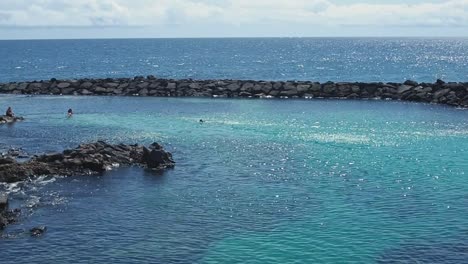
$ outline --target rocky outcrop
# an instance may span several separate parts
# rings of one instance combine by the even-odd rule
[[[434,83],[420,83],[408,80],[403,83],[396,83],[330,82],[322,83],[307,81],[263,81],[241,80],[201,80],[183,79],[179,80],[167,79],[160,79],[153,76],[138,76],[133,78],[62,80],[52,79],[48,81],[40,81],[0,84],[0,93],[19,94],[73,95],[128,96],[189,97],[208,97],[235,98],[239,97],[252,98],[332,98],[400,100],[444,104],[463,107],[468,107],[468,82],[445,82],[439,79]]]
[[[12,123],[20,121],[22,121],[25,119],[22,117],[16,117],[18,116],[11,117],[4,115],[2,116],[0,116],[0,124]]]
[[[46,154],[34,157],[27,162],[21,163],[10,157],[0,158],[0,182],[5,182],[9,183],[21,181],[39,175],[58,175],[65,176],[100,173],[115,167],[122,166],[137,165],[153,169],[163,169],[173,167],[175,163],[172,158],[171,153],[167,152],[157,143],[153,143],[149,148],[139,145],[128,145],[122,144],[114,145],[101,141],[97,142],[88,144],[83,144],[74,149],[66,150],[61,153]]]
[[[23,163],[17,161],[16,159],[27,155],[20,149],[11,149],[0,156],[0,182],[12,183],[26,180],[33,177],[43,175],[56,175],[65,176],[101,173],[114,167],[136,165],[151,169],[158,170],[174,167],[175,163],[172,158],[172,154],[165,151],[161,145],[154,143],[149,146],[119,144],[115,145],[109,144],[103,141],[99,141],[94,143],[80,145],[74,149],[66,150],[60,153],[47,154],[36,156]],[[0,231],[9,224],[15,222],[20,212],[19,210],[9,210],[8,205],[8,199],[6,195],[0,193]],[[36,237],[41,236],[46,232],[46,227],[37,227],[29,230],[30,235]]]

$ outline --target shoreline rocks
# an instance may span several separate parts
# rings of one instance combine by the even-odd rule
[[[156,170],[174,167],[175,163],[172,158],[172,154],[164,150],[161,145],[154,143],[148,148],[137,144],[133,145],[118,144],[116,145],[109,144],[103,141],[98,141],[94,143],[82,144],[74,149],[65,150],[61,153],[43,154],[45,155],[35,156],[28,161],[23,163],[17,162],[13,157],[0,157],[0,182],[12,183],[25,180],[31,177],[43,175],[54,175],[69,176],[83,174],[92,174],[101,173],[114,167],[137,165]]]
[[[167,97],[208,97],[231,98],[302,98],[306,99],[317,98],[377,99],[410,101],[443,104],[461,107],[468,107],[468,82],[445,82],[439,79],[434,83],[420,83],[409,80],[402,83],[365,82],[329,82],[323,83],[308,81],[265,81],[243,80],[224,80],[160,79],[153,76],[138,76],[133,78],[83,79],[77,80],[58,80],[54,78],[50,80],[0,84],[0,93],[9,94],[51,95],[118,96],[144,96]]]
[[[25,162],[19,162],[14,158],[21,157],[20,149],[12,149],[9,154],[0,156],[0,183],[13,183],[27,180],[34,177],[43,175],[52,176],[58,175],[63,176],[67,176],[91,174],[98,174],[115,167],[136,165],[155,170],[161,170],[174,167],[175,163],[170,152],[165,151],[163,147],[156,142],[147,147],[136,144],[134,145],[119,144],[113,145],[100,140],[94,143],[82,144],[74,149],[69,149],[59,153],[46,154],[33,157]],[[0,193],[0,231],[10,224],[15,222],[20,212],[18,209],[10,211],[8,207],[9,203],[7,195]],[[43,227],[30,229],[31,236],[41,236],[47,229]]]

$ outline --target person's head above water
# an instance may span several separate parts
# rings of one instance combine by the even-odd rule
[[[202,119],[199,120],[200,123],[204,123],[205,121]]]
[[[68,113],[71,114],[73,113],[73,111],[70,107],[70,109],[68,109]]]

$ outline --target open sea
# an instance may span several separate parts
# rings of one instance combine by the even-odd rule
[[[0,184],[0,190],[10,193],[13,207],[20,207],[23,212],[20,222],[7,228],[0,242],[0,263],[269,263],[468,263],[468,110],[438,105],[390,101],[320,100],[263,100],[188,98],[35,96],[0,95],[0,110],[11,105],[16,113],[26,117],[25,122],[0,126],[0,151],[19,146],[30,154],[59,151],[101,138],[113,143],[161,143],[175,156],[176,168],[158,173],[135,167],[117,169],[100,176],[56,177],[40,177],[27,184]],[[408,79],[431,82],[440,77],[448,81],[468,81],[468,39],[185,39],[131,40],[0,41],[0,82],[55,78],[124,77],[152,74],[159,77],[204,79],[209,78],[340,81],[401,81]],[[44,224],[48,229],[44,237],[32,238],[22,231]],[[65,111],[72,107],[76,116],[67,120]]]

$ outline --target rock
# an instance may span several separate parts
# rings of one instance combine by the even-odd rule
[[[3,115],[4,116],[0,116],[0,124],[11,123],[17,122],[19,121],[23,121],[24,119],[23,117],[17,116],[11,117]]]
[[[143,153],[142,160],[145,165],[149,168],[154,169],[161,169],[174,167],[175,163],[172,158],[172,154],[163,150],[162,146],[157,143],[153,143],[148,150],[148,148],[143,148]]]
[[[80,86],[80,88],[85,89],[90,89],[93,85],[93,83],[89,82],[83,82]]]
[[[239,91],[240,87],[240,85],[236,83],[231,83],[233,84],[229,84],[226,88],[231,91],[233,92],[235,91]]]
[[[8,210],[8,196],[6,194],[0,193],[0,213],[4,212]]]
[[[450,92],[450,89],[446,88],[448,89],[443,89],[435,92],[433,96],[434,99],[438,99],[444,96]]]
[[[407,92],[411,90],[412,88],[413,90],[413,86],[407,85],[402,85],[398,87],[398,91],[396,91],[400,94],[406,93]]]
[[[81,90],[81,94],[84,95],[92,95],[93,93],[86,89],[82,89],[84,90]]]
[[[254,87],[254,84],[249,82],[248,82],[244,84],[243,84],[241,88],[241,91],[246,92],[251,92],[253,87]]]
[[[62,89],[64,89],[70,87],[71,84],[67,82],[61,82],[63,83],[59,83],[57,86],[57,88]]]
[[[70,88],[66,88],[62,89],[61,93],[64,94],[69,95],[67,94],[72,94],[75,90],[75,88],[69,87]]]
[[[419,84],[415,81],[410,80],[406,80],[403,84],[409,86],[418,86]]]
[[[149,83],[148,82],[144,82],[137,85],[138,90],[139,89],[145,89],[149,87]]]
[[[294,96],[298,94],[297,88],[293,88],[295,89],[281,91],[279,95],[281,96],[290,97]]]
[[[12,164],[16,162],[15,161],[13,158],[9,157],[1,157],[0,160],[0,165],[8,164]]]
[[[31,236],[36,237],[42,236],[47,230],[47,227],[45,226],[38,226],[40,227],[35,227],[30,229],[29,231]]]
[[[22,90],[26,90],[29,84],[30,83],[20,83],[17,88],[17,90],[24,91]]]
[[[332,94],[334,93],[336,89],[336,85],[333,83],[327,83],[329,84],[325,84],[323,88],[323,92],[327,94]]]
[[[64,176],[90,174],[102,173],[109,168],[115,167],[116,164],[121,165],[140,165],[146,167],[158,169],[173,167],[175,164],[170,153],[165,151],[160,144],[154,143],[146,151],[143,146],[135,145],[123,145],[125,144],[113,145],[109,144],[103,141],[99,141],[94,143],[80,145],[78,148],[66,150],[61,153],[48,154],[36,156],[27,162],[21,163],[11,159],[5,158],[0,158],[0,182],[4,182],[11,183],[25,180],[29,178],[41,175],[60,175]]]
[[[8,197],[6,194],[0,193],[0,231],[4,229],[7,225],[12,223],[15,222],[21,210],[17,209],[13,210],[9,210],[9,204]]]
[[[113,82],[109,82],[104,85],[106,88],[116,89],[115,88],[119,87],[120,84],[118,83]]]
[[[342,82],[338,83],[330,82],[323,83],[303,81],[264,81],[242,80],[197,80],[187,79],[183,80],[159,79],[151,75],[147,77],[139,76],[132,78],[122,78],[90,79],[59,81],[55,79],[48,81],[39,81],[12,83],[0,83],[0,93],[21,94],[44,94],[105,95],[112,95],[171,96],[227,97],[254,97],[258,98],[282,96],[286,98],[310,96],[319,97],[366,98],[396,99],[412,101],[428,101],[459,106],[465,106],[465,98],[468,94],[468,82],[445,82],[439,79],[434,83],[420,83],[410,80],[400,83],[385,83],[377,82],[371,83],[353,82]],[[451,91],[456,93],[448,95]]]
[[[316,93],[321,91],[321,87],[320,83],[313,83],[310,89],[310,91]]]
[[[95,93],[99,94],[103,94],[107,93],[107,89],[103,87],[99,86],[97,87],[96,87],[94,91],[95,91]]]
[[[307,85],[301,84],[297,86],[297,90],[299,93],[303,93],[308,91],[311,86],[309,85]]]

